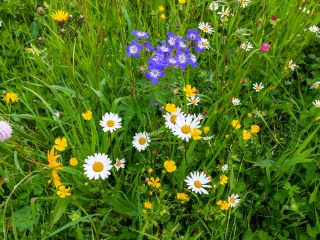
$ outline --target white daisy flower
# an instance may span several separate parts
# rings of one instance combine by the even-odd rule
[[[192,96],[188,98],[187,99],[188,102],[187,105],[193,105],[198,106],[199,101],[200,103],[200,98],[195,96],[196,95]]]
[[[233,105],[236,106],[240,105],[240,99],[236,98],[233,97],[232,100],[231,100]]]
[[[203,120],[203,116],[200,112],[198,115],[194,114],[192,114],[192,116],[195,122],[196,121],[197,121],[199,125],[200,123],[200,121]]]
[[[132,143],[133,145],[139,152],[146,149],[149,145],[150,141],[151,142],[149,138],[149,134],[146,132],[142,132],[140,133],[136,133],[133,139]]]
[[[216,14],[221,15],[221,17],[220,15],[221,19],[228,18],[231,14],[230,13],[230,9],[227,7],[225,10],[225,6],[223,6],[221,11]]]
[[[258,83],[254,83],[253,85],[253,89],[257,92],[261,91],[264,87],[264,86],[260,81],[259,85]]]
[[[125,159],[121,159],[121,160],[116,159],[114,166],[115,167],[117,171],[121,168],[123,168],[121,169],[125,168]]]
[[[252,1],[250,0],[238,0],[238,2],[239,2],[241,7],[243,8],[247,7],[250,2]]]
[[[289,69],[293,71],[294,71],[297,66],[294,62],[293,64],[293,60],[289,60],[287,65],[288,69]]]
[[[249,42],[243,42],[242,44],[241,42],[240,48],[246,51],[250,51],[253,47],[253,45]]]
[[[313,33],[318,33],[319,32],[319,28],[317,26],[313,25],[309,27],[309,31]]]
[[[167,112],[166,115],[163,115],[164,119],[165,117],[166,123],[165,121],[165,126],[171,130],[174,128],[176,121],[177,117],[182,114],[183,115],[184,115],[186,114],[182,112],[180,107],[177,107],[177,111],[176,112],[172,112],[172,113]]]
[[[315,81],[317,82],[314,82],[310,88],[311,89],[317,89],[319,87],[320,83],[320,81]]]
[[[186,177],[185,182],[187,183],[188,187],[188,189],[190,189],[194,192],[201,194],[209,194],[207,190],[204,188],[208,188],[212,187],[209,185],[205,185],[211,181],[209,177],[203,172],[193,171],[195,172],[190,173],[189,176]]]
[[[212,135],[208,136],[202,137],[202,140],[210,140],[215,137],[213,136],[215,135]]]
[[[228,202],[230,205],[230,207],[235,207],[239,204],[240,200],[239,195],[237,194],[233,194],[229,197],[228,198]]]
[[[208,40],[204,38],[201,38],[201,39],[198,44],[199,48],[209,49],[210,48],[210,44]]]
[[[176,120],[176,124],[175,124],[173,129],[172,130],[174,135],[178,136],[179,138],[188,142],[192,137],[191,134],[191,130],[194,128],[200,128],[199,120],[198,119],[194,119],[194,116],[187,114],[189,115],[179,115]]]
[[[86,160],[85,158],[85,163],[83,166],[85,171],[85,175],[91,180],[93,178],[97,180],[99,178],[106,179],[111,174],[109,170],[112,168],[112,163],[110,159],[107,154],[101,153],[95,153],[94,156],[88,156]]]
[[[320,100],[315,100],[313,103],[315,107],[320,108]]]
[[[213,3],[212,1],[209,5],[209,9],[212,11],[214,11],[218,10],[219,6],[218,2],[213,1]]]
[[[201,22],[198,24],[198,28],[202,31],[206,33],[211,34],[215,31],[214,30],[210,25],[210,24],[205,22]]]
[[[227,165],[229,164],[224,164],[221,168],[222,173],[223,172],[226,172],[227,171],[229,166]]]
[[[100,124],[103,128],[103,131],[106,132],[110,131],[111,133],[117,129],[121,128],[121,123],[122,119],[120,118],[118,114],[112,113],[106,113],[102,118],[101,122],[100,120]]]

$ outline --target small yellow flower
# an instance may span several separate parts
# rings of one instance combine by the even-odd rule
[[[69,163],[71,166],[75,166],[78,165],[78,161],[77,158],[73,157],[71,159],[70,157]]]
[[[18,96],[19,95],[13,92],[8,92],[8,94],[7,92],[3,98],[3,102],[4,100],[6,103],[13,102],[11,103],[17,102],[19,101]]]
[[[160,180],[157,176],[156,179],[153,177],[151,177],[148,181],[148,185],[156,188],[160,188],[161,184],[160,185]]]
[[[225,175],[221,175],[220,178],[220,184],[223,185],[227,184],[228,180],[228,177]]]
[[[52,177],[51,178],[48,182],[49,183],[53,182],[53,183],[55,186],[57,188],[62,185],[61,182],[61,180],[58,174],[58,171],[57,170],[53,170],[51,174]]]
[[[67,141],[65,137],[60,138],[60,137],[56,139],[55,142],[56,145],[54,145],[55,149],[57,149],[59,151],[64,151],[66,149],[67,145]]]
[[[154,169],[150,168],[147,170],[150,175],[153,171],[153,170]]]
[[[243,129],[242,136],[243,134],[243,139],[247,141],[248,140],[250,140],[252,136],[250,131],[244,130]]]
[[[169,103],[167,105],[166,103],[165,109],[167,112],[172,113],[176,112],[177,110],[176,106],[174,105],[176,104]]]
[[[31,43],[30,48],[26,48],[26,50],[27,52],[37,56],[41,55],[40,54],[40,53],[39,49],[32,44]]]
[[[152,203],[148,202],[150,201],[145,201],[147,202],[144,202],[144,208],[147,209],[151,209],[152,207]]]
[[[203,129],[204,133],[206,134],[210,131],[210,127],[209,126],[205,126]]]
[[[52,13],[51,16],[55,22],[56,22],[61,25],[62,25],[68,20],[69,14],[63,10],[59,10],[57,11]]]
[[[191,137],[195,140],[199,140],[202,139],[202,135],[201,137],[202,131],[196,128],[193,128],[190,133]]]
[[[188,200],[188,195],[185,193],[177,193],[176,198],[181,201],[185,201]]]
[[[226,201],[222,201],[220,207],[221,210],[225,210],[225,211],[229,209],[230,208],[230,204]]]
[[[231,125],[236,129],[242,128],[241,127],[241,125],[239,121],[237,120],[232,120]]]
[[[172,160],[166,160],[164,163],[164,168],[165,168],[167,172],[171,173],[175,171],[176,171],[177,168],[175,162]]]
[[[253,133],[254,134],[259,132],[260,131],[260,127],[257,125],[252,125],[251,127],[251,131],[250,129],[251,133]]]
[[[177,1],[181,4],[185,4],[186,2],[186,0],[179,0]]]
[[[89,110],[88,110],[82,113],[82,115],[83,119],[88,121],[92,119],[92,112]]]
[[[160,19],[164,20],[165,18],[166,20],[166,15],[164,13],[160,15]]]
[[[165,7],[161,5],[160,4],[159,9],[160,12],[165,11]]]
[[[191,87],[191,85],[187,84],[189,85],[186,85],[183,89],[183,90],[186,94],[186,98],[187,97],[195,96],[196,94],[197,89],[195,87]]]
[[[218,200],[216,204],[219,206],[221,206],[223,202],[221,201],[223,200]]]
[[[252,118],[253,117],[252,113],[248,113],[248,116],[247,114],[248,118]]]
[[[71,191],[70,188],[66,188],[64,185],[60,185],[58,189],[57,194],[60,196],[58,197],[64,198],[71,195]]]

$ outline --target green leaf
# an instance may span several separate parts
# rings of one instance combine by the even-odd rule
[[[51,221],[51,225],[54,225],[61,217],[66,210],[69,200],[69,198],[58,198],[57,203],[53,212],[53,217]]]
[[[12,219],[12,224],[13,224],[15,228],[17,228],[19,232],[22,232],[28,229],[31,230],[35,222],[33,216],[32,211],[30,206],[26,206],[22,208],[15,212],[14,213]]]

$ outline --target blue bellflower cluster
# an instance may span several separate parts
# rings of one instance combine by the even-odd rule
[[[127,57],[132,56],[135,58],[139,58],[141,56],[141,52],[146,53],[151,53],[148,62],[148,70],[145,74],[146,78],[150,80],[154,84],[158,84],[160,78],[164,77],[164,70],[170,68],[177,68],[186,69],[187,65],[191,65],[194,69],[197,65],[197,61],[196,57],[192,51],[193,50],[196,52],[201,52],[205,50],[206,46],[202,44],[203,38],[198,34],[197,30],[189,29],[187,33],[186,38],[176,35],[170,32],[167,33],[168,38],[160,43],[160,44],[154,47],[151,44],[148,40],[149,37],[148,33],[140,31],[133,30],[131,34],[137,38],[137,40],[132,40],[131,44],[128,45],[126,49],[127,50],[126,55]]]

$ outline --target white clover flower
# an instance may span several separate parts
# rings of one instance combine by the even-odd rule
[[[6,121],[1,120],[0,123],[0,142],[6,141],[7,140],[11,138],[13,130],[12,129],[11,125]]]

